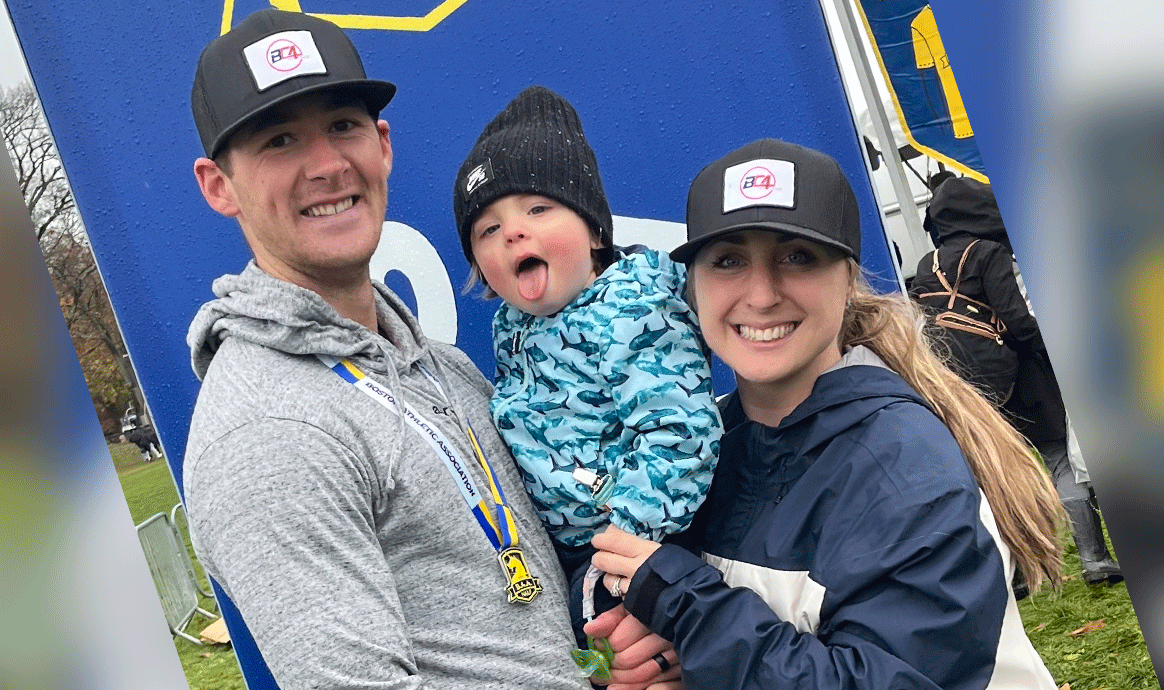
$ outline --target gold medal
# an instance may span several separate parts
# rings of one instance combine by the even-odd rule
[[[543,589],[538,578],[531,576],[526,565],[524,554],[518,547],[512,546],[498,551],[498,560],[505,574],[509,585],[505,588],[509,603],[530,603]]]

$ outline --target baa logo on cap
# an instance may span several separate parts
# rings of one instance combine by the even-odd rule
[[[768,206],[791,208],[795,207],[795,164],[788,160],[756,159],[728,167],[724,173],[723,213],[726,213],[740,209],[754,206]]]
[[[484,162],[472,169],[466,176],[465,189],[465,194],[470,195],[479,187],[493,179],[493,173],[490,159],[487,158]]]
[[[327,74],[327,69],[310,31],[299,30],[282,32],[266,37],[247,46],[243,51],[248,66],[256,83],[258,90],[262,91],[291,78],[308,74]]]

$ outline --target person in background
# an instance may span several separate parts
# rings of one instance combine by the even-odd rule
[[[920,260],[910,293],[936,322],[935,332],[948,347],[963,376],[986,392],[1012,423],[1039,452],[1052,477],[1057,494],[1070,519],[1073,538],[1078,550],[1084,581],[1090,585],[1120,582],[1123,574],[1106,548],[1097,502],[1080,457],[1073,463],[1069,454],[1068,417],[1039,326],[1020,283],[1008,235],[991,186],[966,177],[952,178],[940,184],[926,212],[925,226],[938,238],[938,248]],[[956,307],[963,310],[953,322],[941,315],[950,306],[951,287],[959,285]],[[991,336],[981,332],[992,316],[1001,329]],[[1021,597],[1027,589],[1020,581],[1015,586]]]
[[[152,426],[136,426],[125,433],[126,440],[136,445],[139,449],[143,462],[149,462],[154,459],[162,457],[162,452],[160,448],[160,442],[155,431]]]
[[[1037,347],[1041,339],[1036,321],[1028,309],[1013,272],[1013,254],[990,186],[966,177],[953,177],[940,184],[927,208],[923,225],[937,238],[936,249],[920,258],[909,295],[921,305],[938,327],[931,333],[949,352],[952,365],[965,378],[999,406],[1012,394],[1018,366],[1019,351]]]

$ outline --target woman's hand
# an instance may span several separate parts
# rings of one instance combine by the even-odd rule
[[[593,565],[607,574],[603,577],[603,583],[612,594],[616,591],[625,594],[634,574],[646,559],[658,548],[659,544],[627,533],[611,524],[605,531],[593,537],[591,543],[598,551],[592,558]]]
[[[653,633],[627,612],[624,606],[620,605],[600,615],[585,626],[585,632],[592,637],[606,638],[614,654],[608,690],[681,690],[680,671],[675,653],[670,643]]]

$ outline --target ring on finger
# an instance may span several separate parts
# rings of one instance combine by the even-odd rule
[[[615,579],[614,584],[609,588],[610,594],[615,598],[622,598],[621,583],[622,577],[620,576]]]
[[[651,658],[660,666],[660,673],[665,673],[671,668],[672,664],[666,658],[664,654],[661,652]]]

